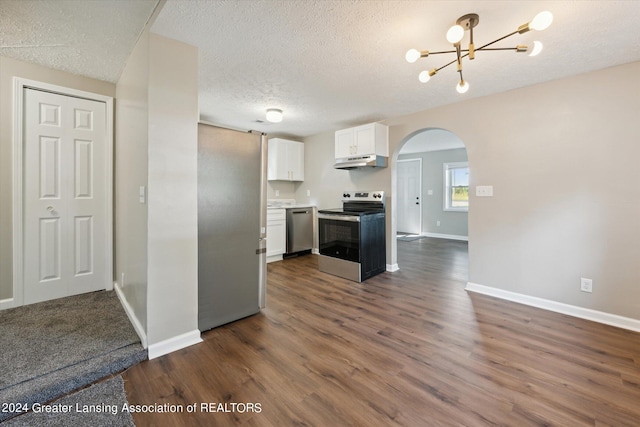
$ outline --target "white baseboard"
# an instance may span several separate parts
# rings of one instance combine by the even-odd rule
[[[4,309],[14,308],[15,301],[14,298],[10,298],[6,299],[0,300],[0,310],[6,310]]]
[[[424,232],[420,234],[427,237],[429,237],[454,240],[464,241],[468,241],[468,236],[455,235],[445,234],[426,232]]]
[[[266,263],[269,263],[283,260],[283,255],[281,254],[279,255],[274,255],[266,257]]]
[[[113,287],[123,307],[137,334],[140,338],[143,348],[148,348],[146,333],[139,320],[135,314],[132,308],[128,302],[120,286],[117,282],[115,282]]]
[[[386,264],[386,271],[391,272],[399,271],[400,270],[398,264],[396,263],[394,264]]]
[[[637,332],[640,332],[640,320],[585,308],[566,304],[550,300],[530,296],[474,283],[468,281],[465,290],[490,296],[518,303],[543,309],[568,315]]]
[[[154,344],[149,345],[148,350],[149,358],[150,360],[193,345],[202,342],[202,340],[200,331],[196,329]]]
[[[320,253],[318,248],[313,248],[312,250],[312,254],[314,254],[319,255]]]

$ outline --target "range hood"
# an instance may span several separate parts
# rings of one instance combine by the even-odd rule
[[[386,168],[388,165],[388,157],[383,156],[379,155],[372,154],[370,155],[356,156],[336,159],[336,163],[334,164],[334,168],[339,169],[346,169],[346,170],[359,168],[372,167],[381,167]]]

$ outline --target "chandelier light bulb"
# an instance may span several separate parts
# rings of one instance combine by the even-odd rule
[[[469,88],[469,84],[466,81],[462,80],[457,84],[456,88],[457,92],[462,94],[467,92]]]
[[[544,30],[550,26],[553,20],[553,14],[548,11],[544,11],[537,14],[529,24],[529,27],[534,30],[540,31]]]
[[[542,43],[538,41],[534,41],[532,46],[529,48],[530,50],[529,56],[531,57],[536,56],[541,52],[543,48],[543,44]]]
[[[282,110],[278,109],[267,109],[266,114],[266,120],[272,123],[277,123],[281,122],[283,118],[283,114]]]
[[[420,53],[418,50],[414,49],[409,49],[411,50],[408,50],[405,56],[405,58],[409,63],[413,63],[417,61],[420,57]]]
[[[425,83],[429,81],[431,77],[428,71],[425,70],[420,73],[418,77],[420,82]]]
[[[464,29],[462,26],[458,25],[453,25],[447,32],[446,37],[448,42],[454,44],[456,44],[460,42],[464,36]]]

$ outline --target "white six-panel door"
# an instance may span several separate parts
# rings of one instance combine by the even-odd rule
[[[97,290],[105,288],[105,243],[106,237],[105,198],[106,184],[105,157],[107,152],[106,129],[106,103],[25,88],[24,97],[24,263],[24,304],[28,304]]]

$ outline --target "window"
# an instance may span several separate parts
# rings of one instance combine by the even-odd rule
[[[468,162],[458,162],[454,163],[444,163],[444,211],[456,211],[467,212],[469,204],[469,173]]]

